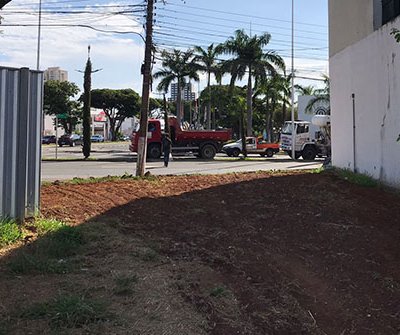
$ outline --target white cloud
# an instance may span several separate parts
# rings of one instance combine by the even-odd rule
[[[87,57],[87,46],[91,44],[91,57],[94,68],[102,68],[103,70],[93,75],[93,87],[107,87],[114,88],[131,87],[138,91],[141,89],[141,83],[140,66],[143,60],[144,46],[140,37],[134,34],[116,34],[104,33],[81,27],[45,27],[49,24],[81,24],[90,25],[103,30],[132,31],[140,34],[142,27],[124,15],[114,15],[101,18],[86,14],[76,14],[72,17],[59,14],[43,14],[40,65],[41,70],[53,66],[58,66],[69,72],[69,79],[81,86],[83,75],[74,70],[83,70]],[[37,24],[38,16],[27,14],[13,14],[9,11],[20,9],[19,1],[15,1],[13,6],[9,5],[2,15],[4,19],[2,28],[3,33],[0,37],[1,50],[0,55],[0,65],[4,66],[36,68],[38,27],[31,27],[5,26],[9,24]],[[37,1],[23,0],[23,9],[27,9],[27,3],[37,4]],[[107,8],[101,10],[106,12],[112,10]]]

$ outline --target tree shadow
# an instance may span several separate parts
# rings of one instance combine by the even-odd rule
[[[16,272],[8,265],[23,254],[33,256],[43,242],[52,238],[51,234],[13,250],[1,259],[0,300],[6,312],[26,300],[33,301],[40,300],[40,292],[55,292],[58,285],[65,290],[65,283],[75,281],[95,296],[101,295],[117,305],[112,293],[95,285],[97,277],[103,278],[139,262],[144,262],[146,270],[156,267],[164,269],[164,278],[183,301],[208,320],[209,334],[243,333],[252,334],[305,334],[338,333],[353,327],[361,328],[395,330],[397,326],[393,316],[400,297],[399,273],[397,269],[398,242],[399,234],[395,223],[400,220],[400,209],[394,207],[399,198],[376,189],[362,189],[332,176],[319,174],[269,175],[260,173],[241,178],[234,176],[208,176],[208,184],[201,177],[163,178],[150,181],[129,181],[99,184],[71,185],[63,187],[51,186],[43,191],[59,196],[57,201],[45,206],[44,215],[69,220],[81,228],[86,239],[81,251],[54,260],[66,266],[63,270],[53,272],[41,269],[32,269],[26,273]],[[23,298],[10,298],[10,293],[16,294],[20,281],[28,290]],[[365,312],[371,308],[379,311],[379,318],[365,318]],[[38,282],[46,279],[54,286],[50,290]],[[63,202],[73,194],[76,198],[74,204]]]

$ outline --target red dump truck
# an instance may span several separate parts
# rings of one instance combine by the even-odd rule
[[[206,159],[212,159],[221,149],[223,144],[232,138],[231,130],[184,130],[178,123],[176,117],[169,117],[168,120],[170,129],[172,144],[172,153],[182,152],[191,152],[198,157]],[[161,143],[163,131],[161,121],[158,119],[149,119],[148,126],[147,156],[150,158],[160,158],[162,153]],[[138,148],[139,133],[138,129],[132,132],[130,151],[137,152]]]

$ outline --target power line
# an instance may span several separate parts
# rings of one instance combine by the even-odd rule
[[[253,18],[264,20],[274,21],[278,22],[291,23],[291,21],[287,20],[278,19],[265,17],[258,16],[245,14],[236,13],[234,12],[224,11],[213,9],[184,5],[183,7],[209,12],[225,14],[236,16],[244,17]],[[310,26],[327,28],[326,26],[322,25],[315,24],[302,22],[295,21],[296,24]],[[169,3],[169,5],[182,8],[182,5],[178,6],[178,5],[173,3]]]

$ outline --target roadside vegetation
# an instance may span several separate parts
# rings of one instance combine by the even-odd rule
[[[129,177],[81,180],[71,183],[48,183],[42,189],[42,216],[21,226],[9,220],[2,220],[1,238],[4,242],[0,248],[0,334],[79,334],[83,333],[144,334],[174,333],[179,334],[296,334],[300,328],[304,334],[344,333],[366,328],[391,334],[397,326],[393,308],[400,297],[400,280],[395,271],[398,244],[399,196],[379,188],[371,189],[368,180],[353,180],[353,175],[346,171],[324,172],[320,169],[306,172],[290,172],[279,171],[217,175],[170,176],[147,180]]]

